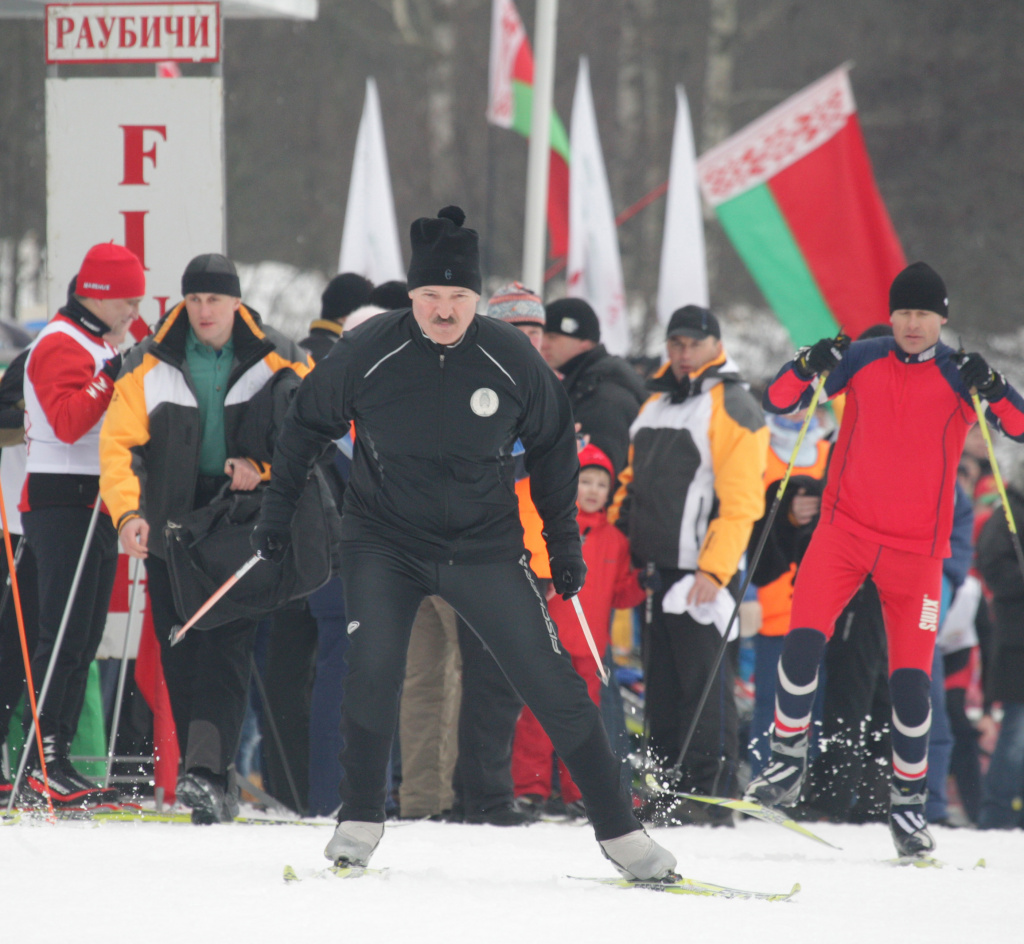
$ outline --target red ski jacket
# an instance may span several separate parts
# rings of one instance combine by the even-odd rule
[[[960,379],[953,349],[941,343],[915,356],[904,353],[890,336],[852,343],[839,365],[827,377],[824,394],[829,398],[846,391],[846,405],[823,496],[821,518],[853,534],[888,547],[941,559],[949,556],[954,507],[954,482],[966,435],[976,418],[969,392]],[[786,364],[766,390],[762,402],[767,411],[784,414],[809,405],[813,394],[813,383],[798,376],[792,361]],[[1005,394],[987,407],[986,416],[990,425],[1017,441],[1024,441],[1024,399],[1007,383]]]

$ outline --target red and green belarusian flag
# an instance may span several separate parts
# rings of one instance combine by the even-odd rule
[[[531,130],[534,64],[532,52],[524,27],[513,0],[493,0],[489,95],[487,118],[493,124],[514,130],[528,138]],[[568,250],[569,214],[569,143],[564,125],[552,110],[550,129],[550,152],[548,198],[548,229],[552,257],[566,256]]]
[[[888,319],[888,291],[891,281],[907,262],[874,180],[858,119],[846,67],[842,67],[800,92],[701,157],[697,165],[702,191],[771,307],[799,346],[842,330],[853,338],[871,325]]]

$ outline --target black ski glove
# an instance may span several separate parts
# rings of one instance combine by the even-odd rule
[[[254,529],[250,537],[250,544],[253,551],[259,558],[277,564],[282,562],[291,543],[291,534],[288,530],[265,524],[260,520]]]
[[[796,371],[802,379],[809,380],[816,375],[832,371],[840,362],[851,341],[850,337],[843,335],[833,338],[827,338],[820,340],[813,345],[802,349],[798,352],[795,362]]]
[[[101,370],[113,381],[116,381],[122,365],[122,353],[118,353],[105,361]]]
[[[968,389],[974,388],[980,396],[991,402],[1002,398],[1006,391],[1006,382],[1002,375],[992,369],[981,355],[975,352],[960,355],[957,364],[961,379]]]
[[[550,554],[550,564],[554,589],[565,600],[569,599],[580,591],[584,584],[587,572],[587,567],[582,557],[582,548],[578,544],[573,547],[552,550]]]

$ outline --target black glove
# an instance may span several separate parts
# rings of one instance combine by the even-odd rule
[[[990,401],[998,400],[1006,393],[1006,383],[1002,375],[992,369],[979,353],[960,354],[957,364],[961,379],[968,389],[973,387],[979,395]]]
[[[259,558],[277,564],[282,562],[291,543],[291,534],[289,530],[279,528],[271,525],[267,525],[260,521],[254,529],[250,537],[250,544],[253,551]]]
[[[565,600],[569,599],[580,591],[584,584],[587,572],[587,567],[582,557],[582,548],[578,545],[573,549],[552,552],[550,556],[550,564],[554,589]]]
[[[806,381],[817,375],[831,371],[838,365],[851,342],[850,338],[844,335],[833,338],[827,338],[820,340],[813,345],[802,349],[797,354],[795,365],[797,373]]]
[[[116,381],[122,365],[122,354],[118,353],[105,361],[101,370],[113,381]]]
[[[638,571],[638,581],[643,589],[647,592],[653,595],[657,595],[663,589],[663,582],[660,571],[656,568],[643,568]]]

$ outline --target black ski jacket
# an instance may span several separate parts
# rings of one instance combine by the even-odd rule
[[[579,549],[580,539],[575,520],[578,466],[571,408],[560,383],[520,331],[495,319],[475,317],[460,342],[451,346],[436,345],[423,334],[409,308],[379,315],[339,339],[333,351],[301,384],[274,450],[272,479],[263,503],[262,523],[274,527],[287,527],[309,468],[328,442],[345,434],[354,420],[355,446],[351,475],[343,504],[342,540],[390,545],[430,561],[460,563],[486,563],[517,558],[524,552],[512,454],[517,438],[524,444],[533,500],[545,524],[548,549]]]

